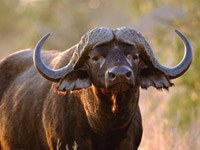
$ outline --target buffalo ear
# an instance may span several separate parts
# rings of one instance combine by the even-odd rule
[[[91,84],[91,82],[88,75],[87,71],[83,70],[74,70],[72,71],[63,77],[60,81],[56,89],[59,92],[66,92],[70,91],[77,90],[89,87]]]
[[[164,73],[159,70],[156,69],[152,67],[151,67],[146,66],[142,68],[140,72],[140,80],[139,78],[141,88],[147,89],[147,88],[151,86],[155,87],[155,88],[160,90],[164,89],[168,90],[169,87],[173,86],[173,82],[172,84],[169,79]]]

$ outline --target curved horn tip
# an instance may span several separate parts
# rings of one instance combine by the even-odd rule
[[[42,37],[36,45],[35,50],[36,51],[40,50],[41,47],[50,35],[50,33],[48,33]]]
[[[179,64],[173,67],[166,67],[160,64],[157,65],[159,65],[159,69],[161,69],[169,78],[170,79],[174,79],[180,76],[184,73],[186,72],[190,65],[192,61],[192,48],[189,41],[179,30],[175,29],[175,31],[182,40],[184,43],[185,49],[184,56]]]
[[[187,39],[186,38],[179,30],[176,29],[174,30],[179,36],[180,37],[183,39]]]
[[[52,34],[48,33],[46,34],[42,37],[41,41],[44,41]]]
[[[174,29],[174,30],[177,34],[181,32],[177,29]]]

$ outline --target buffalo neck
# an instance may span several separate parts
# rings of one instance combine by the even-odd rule
[[[115,99],[113,103],[113,99],[112,101],[113,96],[108,96],[103,93],[101,89],[94,86],[90,86],[92,87],[88,89],[88,92],[83,92],[82,95],[81,100],[85,109],[86,115],[90,126],[95,133],[99,134],[103,134],[107,133],[121,130],[125,130],[130,124],[133,118],[138,106],[139,91],[139,87],[136,87],[129,90],[125,92],[116,94],[114,97]],[[115,107],[115,109],[113,112],[113,107]]]

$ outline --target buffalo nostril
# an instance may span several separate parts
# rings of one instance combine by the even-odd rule
[[[131,77],[132,73],[133,72],[129,71],[126,73],[126,77],[128,78]]]
[[[116,76],[114,73],[110,72],[108,72],[108,75],[110,79],[114,79]]]

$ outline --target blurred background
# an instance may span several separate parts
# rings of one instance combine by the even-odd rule
[[[200,0],[133,0],[54,0],[0,0],[0,59],[1,59],[14,52],[22,49],[33,48],[39,39],[46,33],[52,33],[50,38],[47,41],[44,47],[46,49],[53,49],[64,50],[79,42],[81,36],[89,30],[95,27],[104,26],[112,28],[123,26],[131,27],[139,30],[150,44],[156,56],[161,63],[168,66],[176,65],[180,61],[183,56],[183,52],[184,47],[182,42],[175,33],[173,29],[178,29],[186,35],[191,42],[193,48],[194,56],[193,62],[188,72],[179,78],[173,81],[175,85],[169,91],[158,91],[152,88],[145,90],[141,90],[140,105],[142,111],[144,131],[142,142],[139,149],[142,150],[198,150],[200,147],[200,55],[200,44],[199,40],[200,30]]]

